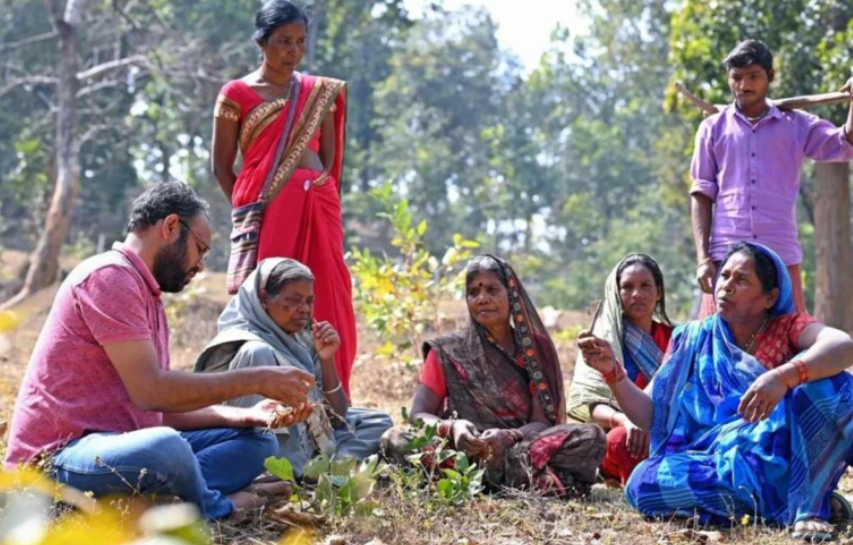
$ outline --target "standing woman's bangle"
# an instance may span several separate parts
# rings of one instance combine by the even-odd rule
[[[339,385],[331,390],[325,390],[324,388],[323,392],[328,395],[336,392],[342,389],[342,382],[339,381]]]

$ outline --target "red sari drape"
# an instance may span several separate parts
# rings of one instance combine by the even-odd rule
[[[624,426],[617,426],[608,431],[605,457],[601,467],[601,473],[605,478],[619,481],[623,487],[636,466],[649,456],[647,455],[635,457],[631,456],[626,445],[627,431]],[[656,344],[661,351],[666,352],[674,328],[667,325],[655,322],[653,326],[652,336]],[[642,389],[647,386],[648,381],[642,373],[638,373],[634,381],[635,385]]]
[[[239,141],[243,162],[232,195],[232,204],[235,208],[256,202],[270,169],[276,169],[261,226],[258,255],[259,261],[268,257],[288,257],[298,260],[308,266],[315,276],[315,294],[314,317],[316,321],[328,321],[338,332],[341,338],[341,346],[336,357],[337,370],[345,392],[349,395],[349,383],[357,345],[351,277],[344,260],[344,246],[340,197],[340,179],[345,141],[346,99],[344,81],[299,74],[299,89],[291,133],[281,160],[274,166],[275,152],[286,123],[289,106],[288,101],[281,99],[266,101],[242,81],[232,81],[224,87],[217,104],[217,111],[228,111],[239,117],[240,129]],[[315,142],[322,122],[331,111],[334,118],[336,147],[334,160],[325,172],[295,168],[304,151]]]

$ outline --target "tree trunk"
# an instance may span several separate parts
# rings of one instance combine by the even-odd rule
[[[849,175],[850,168],[848,163],[817,163],[815,166],[818,185],[815,207],[816,279],[814,316],[826,324],[847,331],[853,331],[853,253],[851,249],[850,210],[851,205]]]
[[[68,232],[74,201],[79,188],[79,147],[76,132],[76,102],[78,61],[77,50],[78,43],[77,26],[83,2],[71,0],[67,3],[64,15],[56,19],[55,23],[59,36],[59,51],[57,95],[56,140],[56,157],[57,173],[54,191],[46,219],[46,224],[35,249],[30,258],[30,264],[22,290],[10,303],[16,302],[55,282],[59,274],[59,255]]]
[[[312,6],[311,15],[312,22],[309,26],[307,39],[305,63],[307,73],[312,74],[316,73],[317,69],[316,64],[316,59],[317,41],[320,29],[323,23],[325,12],[324,0],[315,0]]]

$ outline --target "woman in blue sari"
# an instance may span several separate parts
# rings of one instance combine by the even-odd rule
[[[677,328],[663,366],[645,391],[629,382],[607,343],[585,331],[579,337],[579,345],[588,364],[601,372],[628,418],[638,426],[651,430],[651,456],[636,468],[626,486],[627,501],[647,517],[697,516],[702,523],[727,523],[747,515],[765,522],[793,526],[795,538],[823,541],[833,537],[834,527],[829,523],[832,499],[849,514],[849,503],[833,492],[853,453],[853,376],[843,371],[853,362],[853,342],[846,333],[826,326],[794,308],[790,277],[780,258],[765,246],[743,243],[734,247],[726,258],[715,286],[717,314]]]

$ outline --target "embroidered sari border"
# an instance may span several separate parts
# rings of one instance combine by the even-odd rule
[[[281,111],[287,104],[287,99],[282,98],[260,104],[249,113],[241,127],[239,138],[239,144],[242,152],[244,153],[264,130],[273,122]]]
[[[223,94],[219,94],[217,98],[214,109],[214,118],[222,118],[238,122],[241,110],[239,103],[229,98]]]
[[[337,97],[345,86],[345,82],[328,78],[319,78],[307,99],[301,116],[294,126],[290,144],[281,163],[277,168],[269,192],[268,200],[272,201],[292,175],[298,162],[313,136],[333,106]]]

